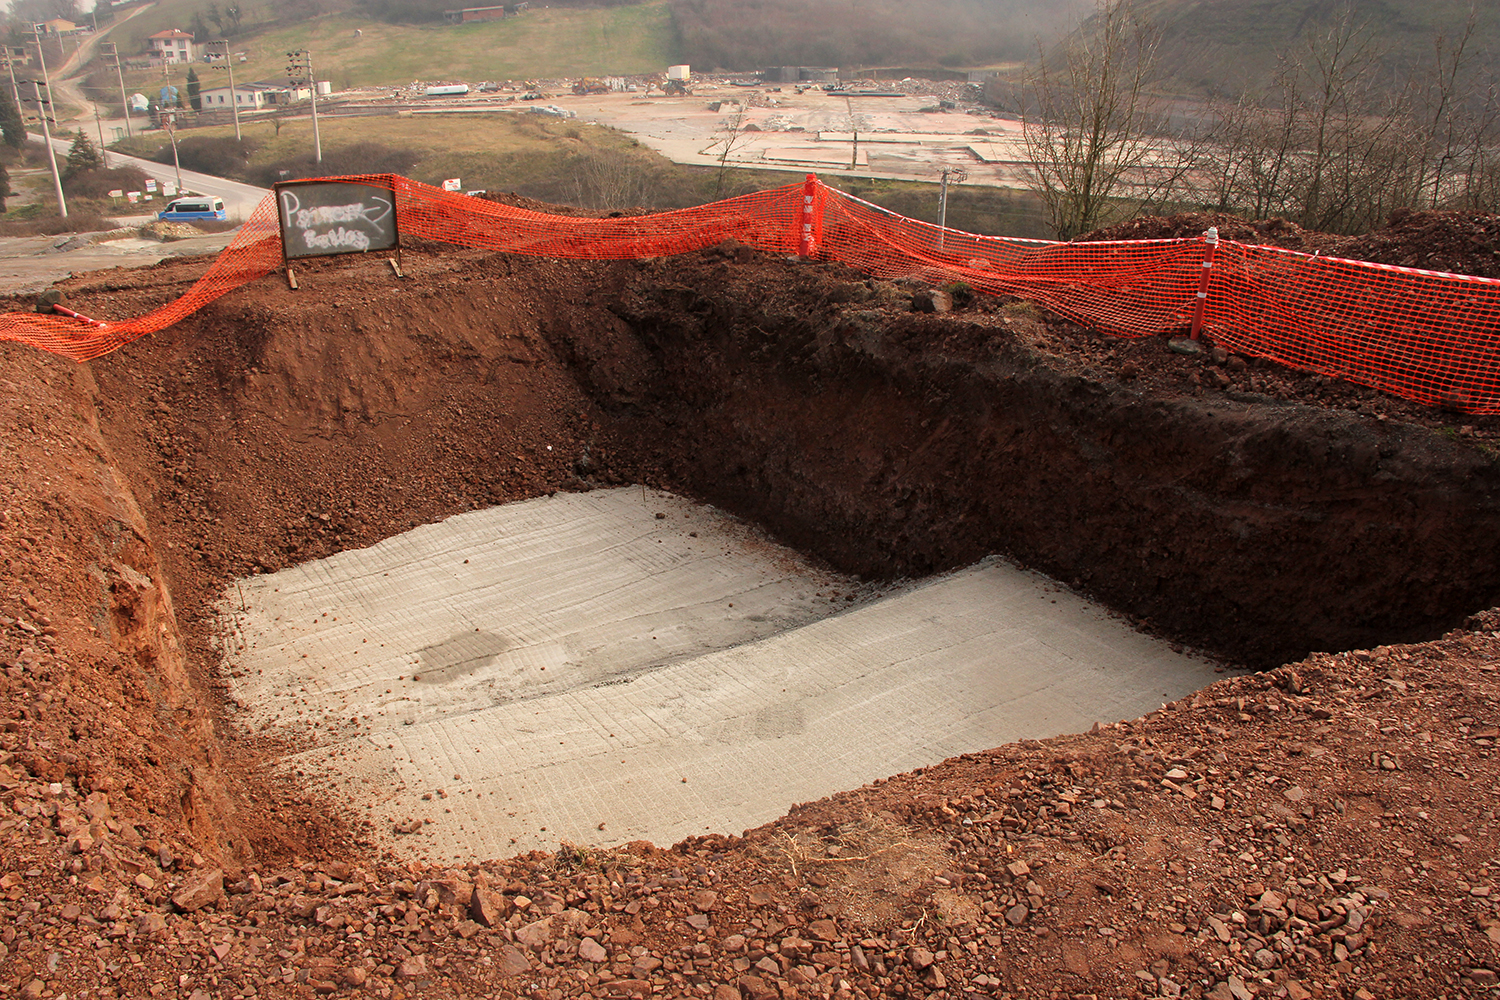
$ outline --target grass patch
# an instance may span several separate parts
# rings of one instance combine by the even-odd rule
[[[70,214],[66,219],[57,214],[55,205],[30,204],[0,217],[0,236],[9,237],[107,231],[119,227],[115,220],[105,215],[94,205],[78,206],[70,205]]]
[[[949,228],[973,233],[1024,238],[1049,239],[1054,238],[1039,200],[1031,192],[983,186],[949,186],[947,224]],[[940,216],[940,184],[840,176],[823,178],[831,186],[912,219],[937,224]]]

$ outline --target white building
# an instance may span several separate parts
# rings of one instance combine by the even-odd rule
[[[259,110],[276,101],[274,95],[276,90],[283,89],[260,84],[241,84],[234,88],[224,87],[201,90],[200,95],[203,111],[228,109],[237,104],[241,110]]]
[[[175,29],[168,29],[147,37],[151,59],[163,63],[174,63],[189,62],[195,59],[196,51],[192,34]]]

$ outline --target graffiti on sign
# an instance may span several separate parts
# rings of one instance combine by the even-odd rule
[[[393,193],[390,188],[365,183],[333,181],[300,181],[277,184],[276,191],[284,255],[287,259],[395,248],[399,239]]]

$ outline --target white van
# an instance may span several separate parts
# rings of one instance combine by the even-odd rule
[[[164,210],[158,213],[158,219],[163,221],[182,222],[209,219],[227,221],[227,215],[223,201],[219,198],[197,197],[188,197],[175,200],[169,203]]]

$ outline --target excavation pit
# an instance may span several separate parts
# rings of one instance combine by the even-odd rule
[[[387,845],[435,863],[467,862],[571,843],[594,846],[645,840],[664,846],[695,834],[738,834],[783,814],[790,805],[1021,738],[1042,738],[1148,712],[1212,681],[1212,667],[1145,635],[1046,578],[993,560],[927,581],[878,589],[818,568],[717,509],[656,491],[627,487],[544,498],[463,514],[357,550],[233,584],[224,599],[225,633],[235,637],[226,660],[242,728],[291,736],[307,747],[280,762],[352,811],[364,813]]]
[[[1068,674],[1045,642],[1010,633],[1015,603],[983,592],[1019,566],[1065,582],[1064,592],[1029,599],[1045,624],[1083,593],[1141,629],[1230,663],[1269,668],[1308,654],[1432,638],[1500,599],[1500,463],[1424,410],[1247,361],[1246,391],[1205,392],[1213,360],[1172,354],[1163,338],[1119,342],[1017,304],[983,299],[950,316],[914,314],[909,289],[837,268],[718,248],[665,261],[573,263],[409,247],[400,286],[377,258],[308,262],[296,292],[269,280],[235,290],[172,328],[83,367],[20,356],[47,388],[14,417],[19,428],[72,427],[95,435],[72,462],[64,509],[124,511],[76,561],[103,566],[109,606],[89,623],[170,699],[227,707],[222,728],[179,737],[205,749],[190,773],[159,754],[160,810],[181,815],[208,852],[339,850],[349,816],[406,854],[442,860],[507,857],[530,848],[740,832],[802,803],[955,754],[1137,716],[1212,679],[1206,670],[1173,687],[1122,671],[1118,690],[1139,701],[1086,700],[1087,669]],[[68,293],[83,309],[155,307],[197,276],[184,261],[140,275],[75,278]],[[273,822],[212,789],[218,753],[258,782],[265,748],[291,781]],[[558,585],[565,554],[577,581],[569,591],[522,585],[488,605],[482,568],[531,562]],[[857,724],[840,725],[862,669],[889,694]],[[726,696],[714,685],[773,669],[723,715],[683,713]],[[1014,652],[1051,683],[1030,687],[995,667],[994,648]],[[332,576],[373,557],[383,568],[336,599]],[[603,609],[610,589],[646,604],[585,621],[567,608]],[[929,637],[903,660],[881,636],[896,627]],[[577,510],[616,496],[644,525]],[[969,588],[960,613],[946,604],[930,630],[920,608]],[[472,523],[476,532],[423,550],[412,541]],[[665,581],[720,575],[675,598]],[[291,666],[246,662],[284,645]],[[96,577],[78,577],[79,600],[97,601]],[[634,539],[648,550],[630,558],[607,538]],[[700,545],[712,561],[662,562]],[[365,658],[384,641],[395,652],[376,666]],[[230,625],[227,661],[211,626]],[[416,601],[437,579],[455,590]],[[709,549],[720,530],[744,542]],[[300,589],[308,603],[271,608]],[[601,552],[625,560],[604,574]]]

